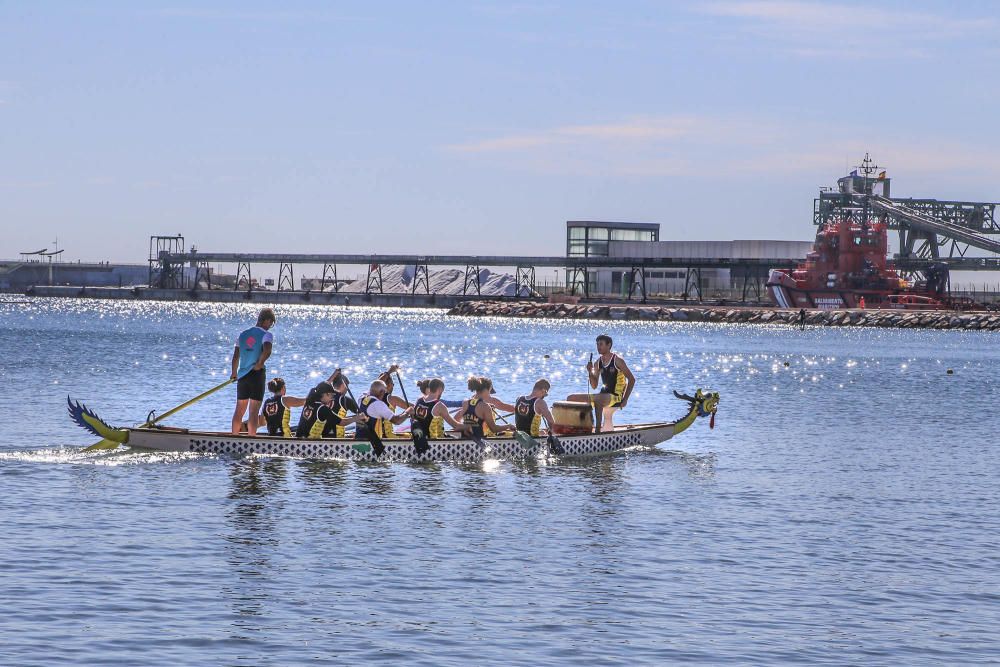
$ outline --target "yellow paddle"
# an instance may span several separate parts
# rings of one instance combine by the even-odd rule
[[[586,384],[589,402],[592,410],[594,409],[594,403],[591,391],[592,363],[593,365],[593,352],[590,352],[590,360],[588,370],[588,376]]]
[[[594,415],[595,424],[597,417],[591,386],[593,355],[593,351],[590,354],[590,361],[588,369],[587,388],[588,399],[591,411]]]
[[[145,422],[138,428],[146,428],[171,416],[236,381],[232,379],[227,379],[226,381],[204,392],[193,398],[153,419]],[[85,448],[81,451],[91,451],[107,449],[112,449],[124,443],[117,440],[106,438],[99,442]]]

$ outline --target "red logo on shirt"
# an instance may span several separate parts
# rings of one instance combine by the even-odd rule
[[[252,349],[254,346],[256,341],[254,337],[252,336],[251,336],[246,339],[246,343],[247,349]]]

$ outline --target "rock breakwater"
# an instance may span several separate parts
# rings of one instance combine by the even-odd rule
[[[542,303],[523,301],[483,301],[463,301],[449,311],[449,315],[537,318],[614,320],[635,321],[664,321],[800,325],[800,314],[798,310],[682,306],[571,304]],[[857,326],[929,329],[1000,330],[1000,313],[980,312],[963,313],[950,311],[856,310],[821,310],[806,311],[804,324],[812,326]]]

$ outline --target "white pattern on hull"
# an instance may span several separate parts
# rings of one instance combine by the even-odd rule
[[[369,461],[399,461],[422,462],[438,461],[477,462],[489,459],[514,460],[546,452],[544,439],[538,438],[539,446],[534,450],[525,450],[512,438],[486,438],[486,451],[477,442],[467,439],[430,440],[430,451],[418,457],[410,439],[384,439],[385,452],[377,459],[373,452],[359,452],[352,446],[364,442],[351,439],[324,439],[316,440],[261,436],[252,437],[220,433],[154,429],[129,429],[129,447],[148,450],[243,455],[254,454],[272,456]],[[617,428],[614,432],[558,437],[565,452],[560,457],[581,457],[601,455],[636,447],[649,447],[672,438],[674,431],[674,422]]]

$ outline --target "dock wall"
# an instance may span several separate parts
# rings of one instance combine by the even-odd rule
[[[643,306],[619,306],[580,304],[557,304],[526,302],[505,302],[470,300],[457,305],[449,311],[449,315],[471,316],[573,319],[737,323],[787,325],[800,326],[800,314],[798,310],[785,310],[773,308],[754,308]],[[805,324],[811,326],[856,326],[933,329],[1000,330],[1000,312],[914,311],[890,310],[854,310],[835,311],[818,310],[805,312]]]

